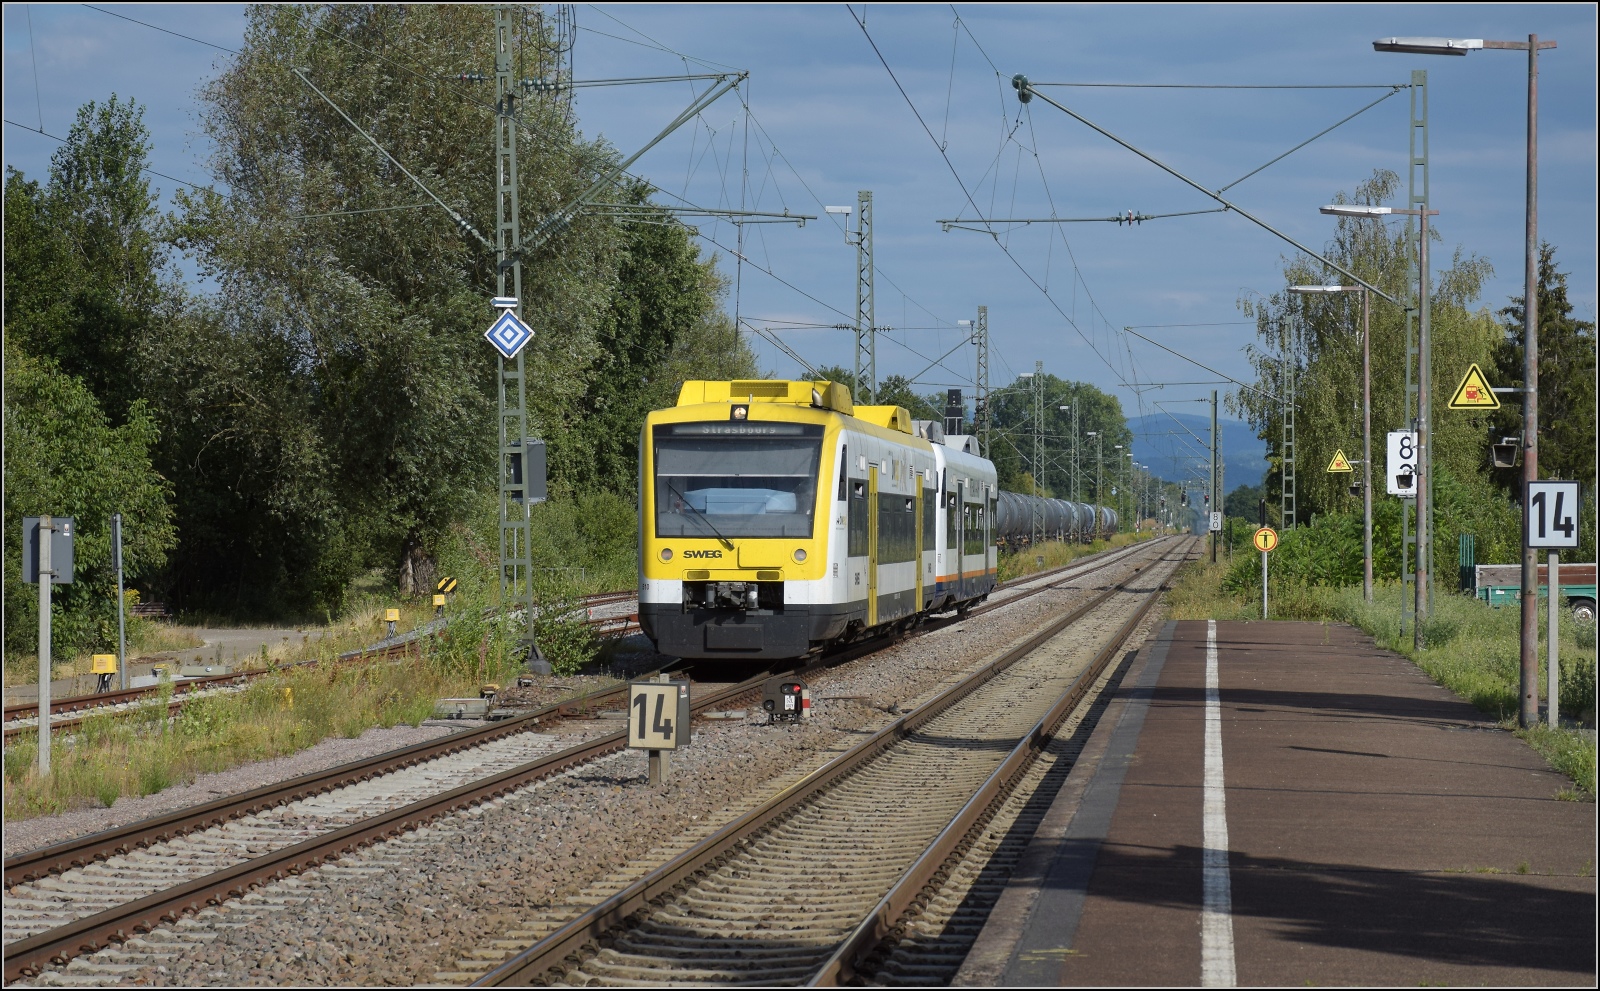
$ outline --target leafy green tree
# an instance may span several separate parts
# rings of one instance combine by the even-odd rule
[[[143,171],[151,148],[141,106],[113,95],[104,105],[92,101],[81,107],[64,143],[53,156],[47,185],[41,186],[11,169],[5,187],[5,327],[25,353],[52,359],[64,373],[83,379],[107,414],[120,421],[140,393],[139,348],[155,329],[165,305],[178,295],[167,266],[168,252],[155,196]]]
[[[357,6],[251,7],[243,50],[204,91],[202,125],[217,149],[211,168],[230,194],[186,196],[180,241],[220,283],[229,307],[198,308],[173,331],[158,362],[173,463],[185,466],[184,513],[195,513],[193,556],[185,545],[184,587],[238,604],[275,597],[286,607],[334,607],[352,575],[378,564],[400,564],[400,575],[419,574],[440,539],[495,482],[497,359],[482,339],[496,285],[495,256],[476,232],[492,233],[496,215],[493,93],[460,81],[461,70],[492,68],[493,9],[479,6]],[[631,492],[638,430],[644,411],[671,401],[672,379],[753,364],[718,315],[719,280],[678,224],[651,220],[621,224],[581,214],[550,229],[523,253],[522,313],[537,335],[525,351],[530,430],[550,442],[551,484],[557,496],[601,487]],[[523,233],[531,235],[618,159],[613,148],[580,138],[565,99],[536,91],[515,99]],[[510,41],[519,79],[545,76],[558,60],[539,14],[518,17]],[[641,206],[648,200],[643,185],[617,190],[619,201]]]
[[[1044,470],[1038,474],[1040,486],[1060,498],[1111,506],[1122,496],[1124,471],[1119,462],[1131,448],[1132,434],[1118,400],[1089,384],[1064,380],[1045,372],[1042,429],[1045,453]],[[1028,483],[1033,456],[1034,400],[1032,379],[1018,378],[1014,383],[990,393],[991,441],[990,458],[995,462],[1002,488],[1023,493],[1031,491]],[[1077,466],[1074,473],[1073,406],[1078,408]]]
[[[673,404],[682,381],[689,378],[739,378],[754,374],[754,353],[739,341],[721,343],[701,338],[711,333],[725,286],[710,259],[702,259],[687,229],[664,212],[657,218],[623,224],[617,284],[609,308],[597,332],[598,352],[580,405],[587,413],[552,451],[552,474],[573,489],[632,492],[636,481],[640,429],[648,412]],[[635,204],[648,206],[647,187],[640,183],[626,194]]]
[[[1538,466],[1541,477],[1580,480],[1589,505],[1582,515],[1581,547],[1564,553],[1564,561],[1595,561],[1596,435],[1596,336],[1594,323],[1575,319],[1567,288],[1568,275],[1557,268],[1552,244],[1541,245],[1538,269]],[[1494,350],[1494,385],[1521,387],[1524,383],[1524,296],[1517,296],[1500,312],[1504,334]],[[1522,415],[1520,404],[1508,404],[1488,419],[1491,427],[1484,437],[1485,445],[1503,436],[1521,437]],[[1522,468],[1495,470],[1494,479],[1512,501],[1520,502]],[[1487,449],[1481,454],[1487,464]]]
[[[136,401],[127,409],[125,422],[113,427],[85,382],[64,373],[51,359],[28,355],[8,339],[5,349],[4,463],[4,507],[7,524],[19,529],[24,516],[50,515],[76,518],[73,583],[55,587],[52,604],[52,642],[57,657],[115,643],[116,589],[111,532],[112,514],[123,513],[124,577],[133,581],[161,567],[175,542],[169,485],[151,464],[157,429],[144,401]],[[37,587],[21,581],[21,545],[15,529],[4,545],[5,650],[11,655],[37,651]]]
[[[1247,351],[1258,378],[1254,389],[1236,391],[1228,397],[1229,409],[1245,417],[1267,443],[1270,466],[1265,481],[1269,504],[1280,502],[1284,473],[1284,405],[1289,377],[1293,375],[1296,410],[1296,509],[1300,521],[1327,512],[1359,512],[1359,500],[1348,493],[1348,476],[1324,472],[1336,449],[1360,451],[1362,438],[1361,301],[1359,294],[1296,295],[1284,289],[1268,299],[1240,298],[1240,309],[1258,320],[1258,340]],[[1434,275],[1431,293],[1431,328],[1433,357],[1433,463],[1465,485],[1483,486],[1481,427],[1445,407],[1460,375],[1471,361],[1487,362],[1499,331],[1486,311],[1474,308],[1491,268],[1487,261],[1458,252]],[[1405,428],[1405,311],[1374,295],[1370,312],[1374,479],[1383,479],[1386,432]],[[1394,231],[1370,219],[1341,218],[1325,254],[1399,300],[1413,299],[1417,288],[1407,270],[1408,252],[1414,252],[1415,229]],[[1375,206],[1392,199],[1399,191],[1399,176],[1382,169],[1356,188],[1354,201]],[[1340,276],[1307,259],[1293,259],[1285,265],[1285,286],[1337,282]],[[1437,228],[1429,228],[1434,241],[1442,238]],[[1341,192],[1338,203],[1352,199]]]

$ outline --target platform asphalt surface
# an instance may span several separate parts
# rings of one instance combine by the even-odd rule
[[[1511,734],[1353,627],[1305,623],[1214,623],[1213,740],[1207,750],[1207,621],[1169,623],[1133,663],[955,982],[968,985],[1051,986],[1596,985],[1596,805],[1557,799],[1571,784]]]

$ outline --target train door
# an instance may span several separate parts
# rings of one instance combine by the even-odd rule
[[[982,548],[984,577],[981,583],[987,592],[989,564],[989,556],[994,547],[993,531],[994,521],[994,506],[989,497],[989,486],[985,485],[983,489],[984,499],[980,511],[984,518],[982,531],[984,539]]]
[[[878,599],[879,521],[879,466],[869,462],[868,467],[867,517],[868,529],[868,585],[867,589],[868,605],[867,627],[875,627],[878,623]]]
[[[956,596],[958,600],[965,598],[964,577],[964,566],[966,531],[968,522],[965,498],[965,480],[957,482],[953,511],[956,519],[956,539],[952,547],[952,551],[956,564]]]
[[[912,470],[911,476],[914,492],[913,498],[914,528],[914,548],[915,588],[914,611],[920,612],[924,607],[924,561],[925,557],[923,548],[924,530],[923,508],[924,500],[923,474]]]

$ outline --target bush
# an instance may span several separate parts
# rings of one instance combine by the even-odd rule
[[[1571,718],[1593,726],[1595,719],[1596,695],[1596,659],[1591,653],[1561,660],[1559,676],[1559,695],[1561,712]],[[1594,645],[1592,631],[1589,642]]]
[[[535,569],[534,588],[538,609],[531,627],[534,640],[555,674],[565,676],[575,674],[595,656],[596,648],[594,635],[586,623],[581,592],[566,572]]]

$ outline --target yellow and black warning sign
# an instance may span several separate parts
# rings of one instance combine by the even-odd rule
[[[1341,449],[1337,449],[1327,469],[1328,473],[1348,473],[1353,470],[1351,464]]]
[[[440,579],[436,586],[438,592],[444,594],[451,594],[456,590],[458,583],[454,577],[446,577]]]
[[[1500,403],[1484,374],[1477,363],[1472,363],[1460,382],[1448,405],[1452,410],[1499,410]]]
[[[1253,533],[1253,544],[1260,552],[1267,553],[1275,549],[1279,541],[1278,533],[1272,528],[1263,526]]]

